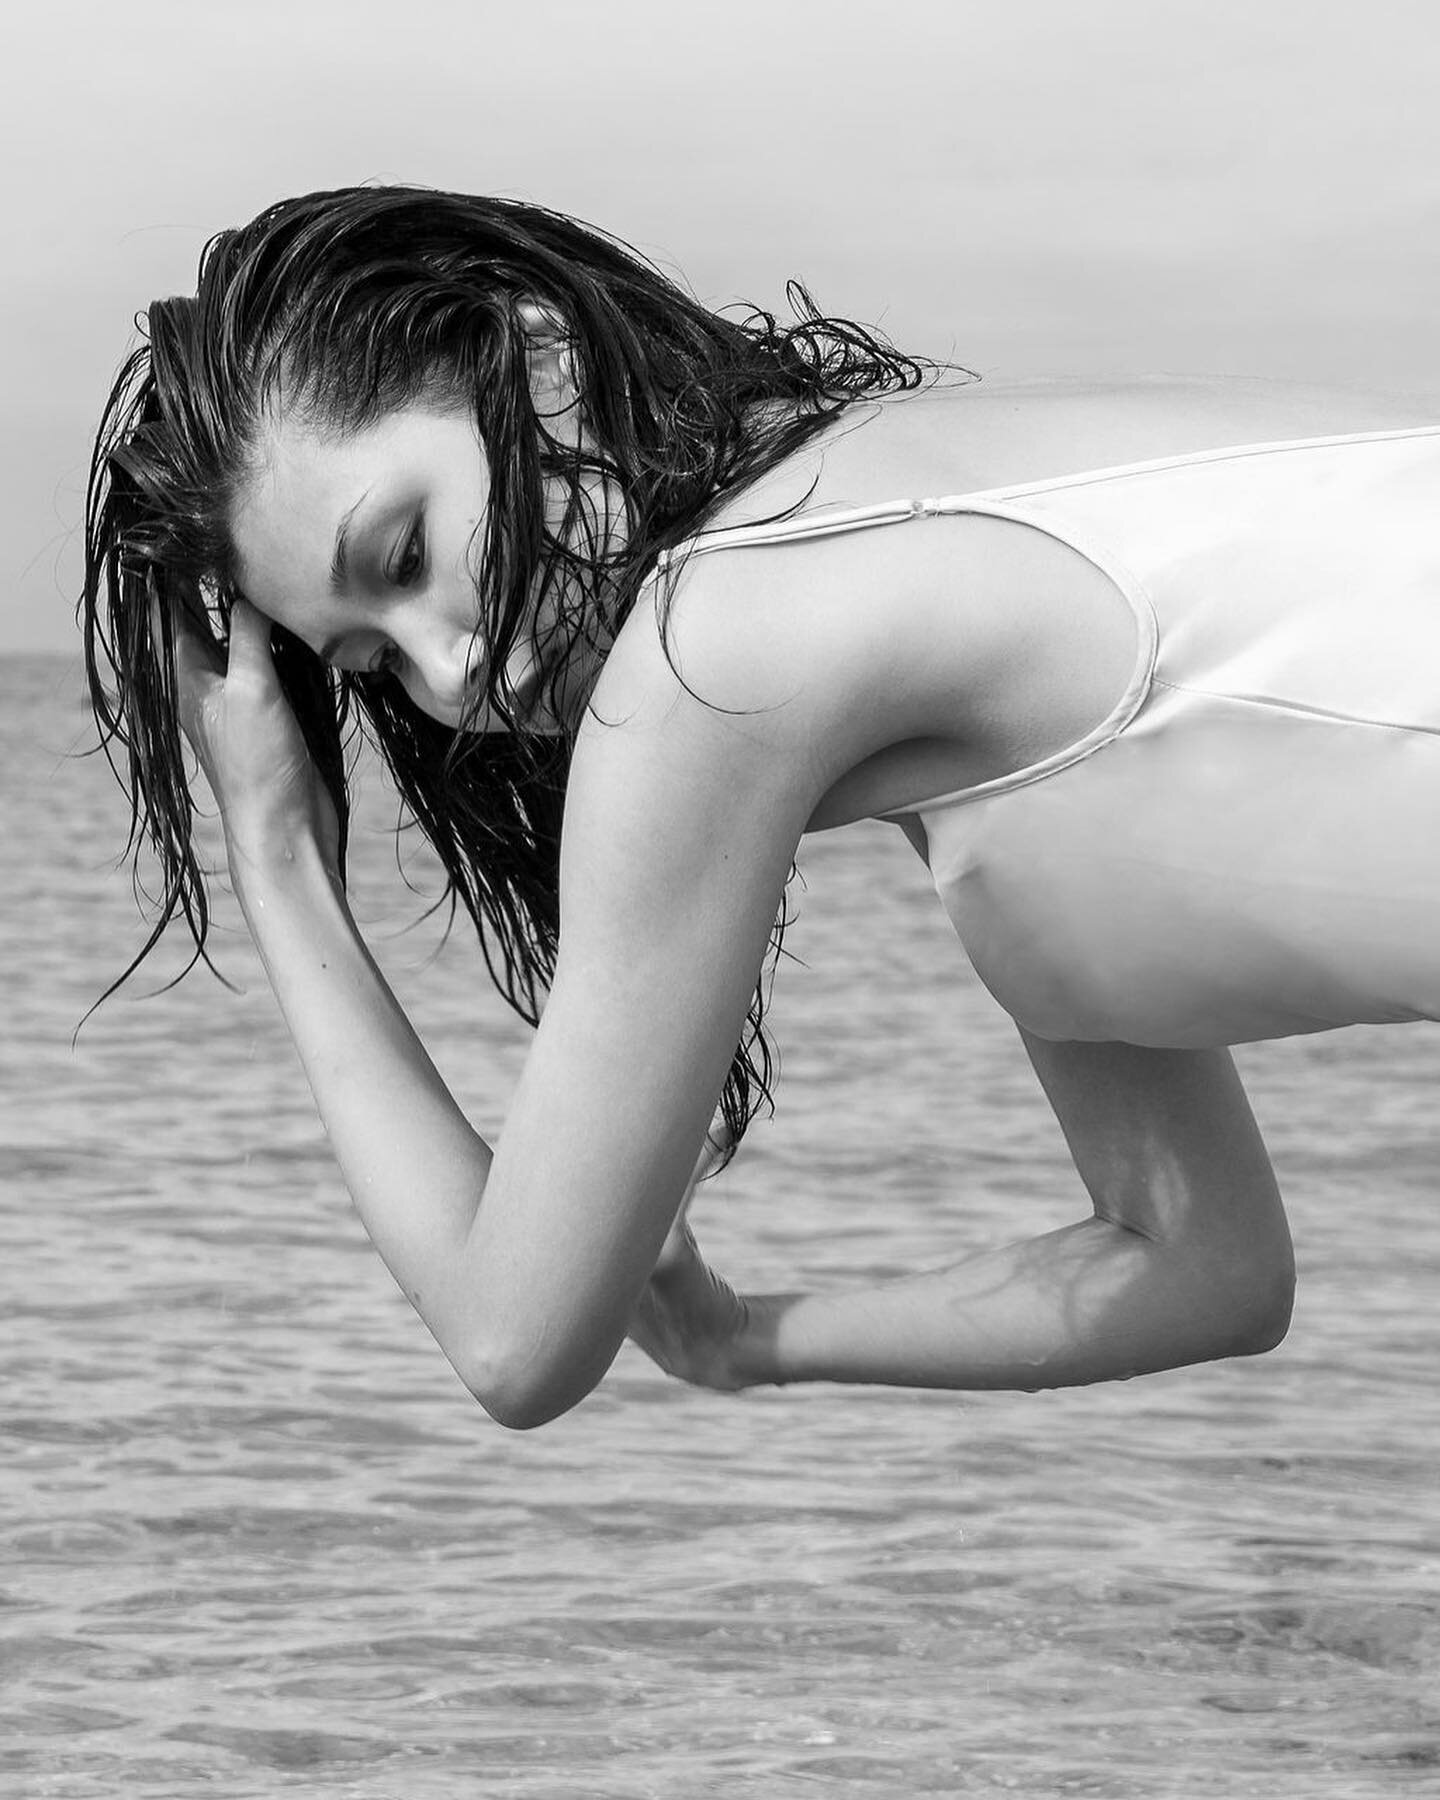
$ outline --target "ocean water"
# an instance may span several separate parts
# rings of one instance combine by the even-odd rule
[[[238,994],[200,973],[154,998],[173,955],[72,1032],[139,940],[127,879],[114,868],[123,804],[102,763],[70,755],[87,740],[75,669],[57,660],[0,661],[0,967],[0,1230],[0,1795],[91,1800],[318,1795],[390,1800],[989,1795],[1351,1800],[1440,1792],[1440,1040],[1433,1028],[1361,1031],[1245,1050],[1241,1060],[1293,1209],[1302,1291],[1290,1340],[1271,1356],[1059,1395],[958,1395],[813,1387],[718,1398],[672,1385],[629,1348],[591,1400],[539,1434],[506,1434],[468,1400],[362,1237],[234,908],[223,910],[217,953]],[[875,827],[816,841],[774,1013],[785,1061],[779,1113],[695,1209],[705,1247],[742,1288],[876,1280],[1080,1216],[1084,1200],[1011,1028],[974,980],[899,834]],[[372,942],[443,1069],[481,1127],[498,1128],[525,1047],[460,934],[444,950],[397,871],[382,795],[371,792],[356,833],[358,908]]]

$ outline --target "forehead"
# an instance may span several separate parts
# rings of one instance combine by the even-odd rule
[[[265,594],[278,582],[307,589],[327,580],[336,532],[341,520],[369,494],[389,503],[421,499],[436,488],[463,481],[473,484],[480,445],[473,417],[463,412],[415,404],[348,432],[328,430],[297,411],[272,415],[258,444],[255,461],[234,507],[231,523],[242,588],[265,611]]]

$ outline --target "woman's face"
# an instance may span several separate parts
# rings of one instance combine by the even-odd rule
[[[280,414],[263,441],[257,473],[246,488],[232,521],[242,590],[253,605],[339,670],[393,673],[419,708],[445,725],[458,726],[480,692],[487,671],[477,629],[480,612],[475,568],[490,489],[488,464],[472,416],[416,403],[344,436],[326,435],[296,416]],[[524,717],[539,680],[531,631],[520,635],[506,667],[518,717]],[[472,729],[493,729],[500,724],[483,709],[468,720]],[[536,716],[533,729],[555,728],[553,720]]]

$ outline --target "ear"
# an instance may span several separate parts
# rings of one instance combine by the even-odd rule
[[[536,412],[554,428],[556,421],[576,407],[579,395],[572,340],[562,315],[544,302],[524,298],[516,304],[516,315],[526,335],[530,391]]]

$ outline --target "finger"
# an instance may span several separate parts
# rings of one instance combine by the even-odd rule
[[[228,657],[228,678],[245,683],[253,694],[272,697],[280,692],[279,676],[276,668],[272,644],[273,621],[247,601],[237,599],[232,606],[229,624]]]
[[[712,1153],[712,1163],[716,1163],[734,1147],[738,1141],[737,1136],[721,1115],[717,1114],[707,1133],[706,1143]]]
[[[152,574],[150,582],[152,628],[156,628],[161,612],[167,612],[174,640],[177,665],[187,675],[224,673],[224,655],[210,627],[209,619],[198,596],[193,598],[178,594],[170,594],[162,601],[158,582]]]
[[[270,657],[271,621],[249,602],[237,596],[231,608],[229,623],[229,642],[231,665],[235,666],[237,656],[243,661],[252,661],[262,656],[268,663]]]
[[[682,1205],[682,1214],[688,1207],[700,1182],[718,1170],[735,1141],[734,1134],[718,1116],[708,1130],[690,1177]]]
[[[735,1135],[718,1116],[707,1133],[696,1167],[697,1180],[718,1168],[735,1143]]]
[[[662,1251],[661,1264],[665,1263],[671,1240],[686,1229],[687,1217],[701,1182],[715,1171],[733,1141],[733,1135],[718,1116],[708,1131],[678,1206],[667,1243],[667,1251]]]
[[[648,1356],[668,1373],[673,1372],[670,1365],[675,1344],[675,1319],[652,1281],[640,1296],[627,1322],[626,1335]]]
[[[668,1232],[656,1261],[652,1276],[666,1277],[693,1263],[703,1264],[703,1258],[682,1211]]]

